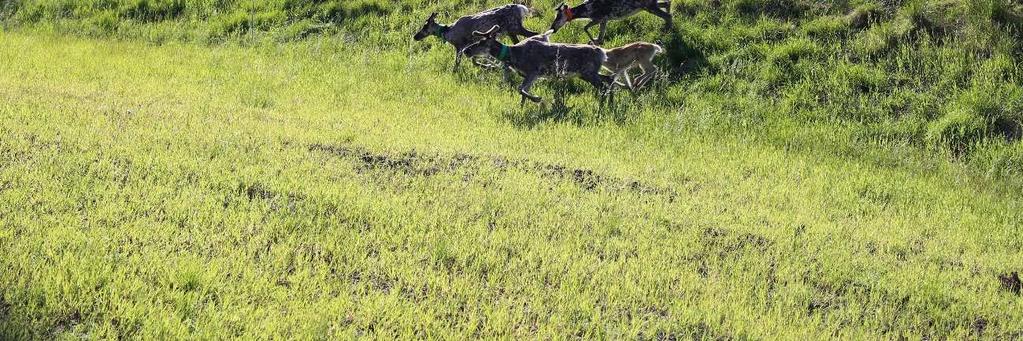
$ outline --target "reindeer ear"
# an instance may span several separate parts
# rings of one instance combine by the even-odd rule
[[[428,21],[434,21],[436,18],[438,14],[437,12],[433,12],[428,19]]]
[[[566,6],[565,2],[564,2],[560,3],[560,4],[556,6],[556,9],[560,10],[564,7]]]

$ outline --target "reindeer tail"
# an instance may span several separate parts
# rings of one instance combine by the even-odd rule
[[[520,14],[523,19],[530,17],[531,17],[536,13],[535,9],[531,8],[524,4],[518,4],[517,6],[520,11]]]
[[[653,54],[655,55],[664,53],[664,49],[659,45],[657,44],[651,44],[654,48],[655,53]]]

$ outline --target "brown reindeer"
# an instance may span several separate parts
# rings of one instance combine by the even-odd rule
[[[541,37],[526,40],[511,46],[500,43],[497,39],[498,25],[485,32],[473,32],[483,39],[471,45],[464,50],[465,54],[471,56],[488,54],[522,74],[524,79],[518,90],[522,97],[520,104],[524,104],[527,99],[540,103],[541,97],[531,94],[529,90],[535,81],[542,76],[570,77],[576,74],[599,90],[602,97],[609,97],[614,83],[612,78],[600,74],[601,67],[607,58],[605,53],[601,48],[585,45],[548,43]]]
[[[555,32],[570,21],[578,19],[590,19],[584,30],[590,39],[590,43],[594,45],[602,45],[605,34],[607,21],[621,19],[632,15],[642,10],[656,15],[665,21],[665,29],[669,30],[673,27],[672,16],[670,12],[670,0],[587,0],[578,6],[570,7],[564,3],[560,4],[557,9],[557,15],[551,27]],[[590,31],[590,27],[600,25],[598,38],[594,38]]]
[[[432,35],[437,37],[444,41],[453,45],[455,49],[455,69],[459,67],[463,49],[479,39],[471,33],[491,28],[496,25],[504,28],[499,33],[507,35],[515,42],[519,41],[519,36],[530,37],[538,34],[523,27],[523,22],[530,11],[526,6],[515,4],[511,4],[494,8],[472,15],[461,17],[448,26],[436,22],[437,13],[432,13],[420,30],[413,37],[416,41],[420,41]]]
[[[656,73],[658,69],[653,63],[653,58],[658,54],[663,53],[663,48],[655,44],[643,42],[636,42],[621,47],[605,50],[607,59],[603,66],[612,73],[616,84],[626,86],[633,91],[643,87]],[[633,81],[629,73],[634,68],[639,68],[642,72]],[[623,77],[625,83],[620,83]]]

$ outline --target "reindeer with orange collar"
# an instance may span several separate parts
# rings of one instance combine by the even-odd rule
[[[591,21],[583,28],[590,39],[590,43],[594,45],[602,45],[605,33],[607,22],[628,17],[642,10],[653,14],[665,20],[665,29],[670,30],[673,26],[670,10],[670,0],[587,0],[577,6],[571,7],[564,3],[558,6],[556,18],[551,27],[555,32],[569,22],[578,19],[587,19]],[[589,29],[596,25],[600,25],[598,37],[594,38]]]

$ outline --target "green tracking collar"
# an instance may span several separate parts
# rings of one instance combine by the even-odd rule
[[[508,46],[506,45],[501,45],[501,49],[497,57],[499,61],[505,62],[509,61],[510,56],[509,54],[510,50]]]
[[[449,27],[444,26],[440,26],[438,30],[434,33],[434,35],[441,39],[446,41],[445,34],[449,31]]]

